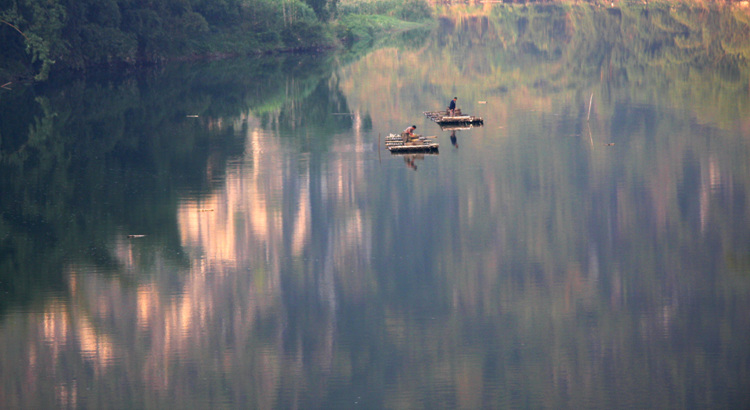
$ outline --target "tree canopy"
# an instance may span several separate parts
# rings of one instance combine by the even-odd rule
[[[101,64],[138,64],[194,55],[209,55],[238,54],[288,49],[315,48],[333,43],[323,23],[334,15],[338,0],[96,0],[0,0],[0,41],[5,46],[0,49],[0,73],[33,73],[38,80],[46,79],[53,65],[78,69]]]

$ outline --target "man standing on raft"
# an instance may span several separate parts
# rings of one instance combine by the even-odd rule
[[[450,102],[448,109],[450,116],[455,116],[455,112],[456,106],[457,97],[454,97]]]

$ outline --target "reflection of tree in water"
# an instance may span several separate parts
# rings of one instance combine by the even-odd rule
[[[455,44],[450,50],[436,46],[417,57],[433,63],[426,69],[405,70],[416,58],[393,52],[384,64],[370,59],[351,71],[370,66],[373,77],[382,72],[405,72],[417,84],[430,83],[438,102],[457,81],[476,95],[493,92],[492,108],[518,113],[513,104],[541,107],[543,115],[563,117],[538,126],[519,119],[507,122],[517,135],[554,135],[570,126],[572,134],[581,135],[579,119],[587,117],[578,89],[596,88],[595,130],[618,136],[617,151],[588,150],[576,143],[524,152],[511,142],[498,158],[477,157],[470,178],[482,181],[457,195],[442,186],[423,196],[430,203],[410,204],[422,211],[445,205],[460,209],[456,222],[431,221],[427,230],[399,242],[398,252],[407,255],[433,250],[423,263],[440,260],[420,275],[418,263],[404,258],[388,266],[406,280],[380,284],[379,288],[396,294],[388,308],[416,313],[430,297],[448,302],[456,321],[431,328],[414,318],[388,324],[398,335],[420,327],[424,340],[441,339],[441,344],[424,345],[464,352],[476,347],[475,355],[461,356],[465,365],[453,381],[467,397],[499,399],[485,386],[529,384],[566,401],[577,386],[596,396],[589,383],[602,371],[620,386],[645,386],[644,379],[657,381],[650,389],[668,398],[671,387],[645,357],[656,357],[683,382],[697,382],[688,368],[702,365],[693,358],[715,351],[715,346],[686,336],[706,324],[698,312],[702,297],[696,289],[717,288],[716,300],[735,324],[742,322],[733,303],[746,307],[747,284],[729,291],[734,278],[704,278],[704,272],[723,272],[725,255],[719,248],[743,249],[748,244],[745,225],[732,226],[729,220],[746,220],[747,207],[735,207],[731,198],[744,197],[743,157],[746,151],[738,107],[747,107],[747,78],[719,70],[723,60],[746,74],[748,68],[710,40],[709,50],[687,49],[687,60],[672,60],[680,51],[670,31],[653,22],[675,24],[675,9],[607,11],[576,14],[564,10],[523,9],[500,18],[472,19],[449,19],[456,32],[431,37]],[[748,349],[711,323],[708,339],[721,338],[721,357],[710,366],[715,385],[733,385],[706,393],[722,392],[746,402],[747,394],[730,393],[744,378],[731,370],[734,354],[747,359]],[[396,350],[412,360],[399,381],[439,373],[440,363],[422,345],[403,343]],[[690,25],[717,37],[728,35],[713,18],[689,17]],[[719,154],[693,156],[689,152],[706,153],[717,133],[731,140]],[[454,293],[444,299],[424,289],[443,280]],[[405,189],[386,196],[401,206],[411,192]],[[535,25],[563,28],[564,36],[536,30]],[[695,260],[681,259],[683,246],[694,250]],[[681,107],[678,113],[654,109],[658,106]],[[535,403],[534,394],[524,390],[520,398]],[[696,122],[713,126],[697,132],[692,130]],[[487,48],[473,49],[471,41],[485,41]],[[467,204],[452,203],[451,194],[466,199]],[[684,98],[696,105],[682,113]],[[503,172],[493,173],[495,161],[504,164]],[[487,318],[469,326],[461,319]],[[748,329],[740,324],[737,328],[745,340]],[[378,224],[378,231],[389,232],[388,224]],[[426,95],[418,88],[405,94]],[[388,87],[387,78],[382,78],[379,89]],[[525,340],[545,341],[529,347]],[[695,77],[676,75],[687,70]],[[539,354],[555,360],[537,360]],[[456,241],[456,236],[477,240]],[[485,350],[484,342],[498,349]],[[383,200],[382,207],[397,206]],[[553,399],[545,407],[556,407]]]
[[[344,231],[319,241],[311,240],[310,200],[304,181],[294,182],[299,176],[279,174],[272,164],[264,168],[272,173],[252,182],[224,175],[226,159],[242,152],[245,139],[236,145],[237,133],[246,126],[247,111],[273,120],[284,136],[301,129],[326,137],[307,142],[304,135],[294,135],[317,150],[329,149],[329,135],[352,129],[353,116],[332,114],[349,112],[345,98],[330,77],[329,60],[319,58],[300,64],[256,58],[213,63],[117,83],[75,82],[51,98],[33,98],[30,88],[0,100],[6,107],[0,114],[2,135],[2,227],[0,288],[5,291],[0,309],[28,305],[37,298],[46,306],[40,316],[19,314],[19,321],[3,319],[0,330],[6,349],[26,350],[20,356],[35,373],[42,368],[60,376],[54,380],[24,380],[22,400],[50,408],[56,403],[84,407],[102,397],[82,395],[89,385],[104,385],[114,399],[128,407],[148,407],[147,403],[191,403],[197,396],[210,397],[207,386],[227,374],[233,382],[224,387],[253,399],[234,397],[227,400],[270,408],[281,390],[325,392],[324,386],[310,389],[311,381],[324,382],[332,367],[336,301],[333,275],[339,270],[362,269],[340,261],[359,260],[342,254],[359,242],[341,243]],[[318,252],[328,255],[324,263],[308,261],[300,284],[293,279],[282,286],[281,272],[301,269],[293,261],[304,257],[304,243],[314,243]],[[265,202],[267,189],[282,185],[300,208],[286,215],[278,201]],[[205,195],[224,183],[237,184],[226,190],[232,209],[204,206],[211,198]],[[127,373],[146,379],[148,388],[136,394],[110,378]],[[363,229],[356,214],[314,228],[317,233],[328,233],[331,223],[341,222],[343,231]],[[242,208],[247,198],[258,198],[251,213],[244,216],[246,230],[237,230],[236,208]],[[196,192],[194,207],[178,205],[178,191]],[[16,373],[3,371],[3,386],[16,385]],[[306,281],[312,280],[320,297],[308,298]],[[54,304],[44,300],[51,288],[62,297]],[[370,117],[355,117],[360,127],[371,127]],[[145,239],[124,240],[127,233],[146,233]],[[65,352],[69,366],[62,371],[58,352]],[[202,251],[208,254],[207,261],[191,267]],[[197,373],[193,364],[175,359],[174,355],[202,364]],[[36,360],[22,342],[41,353]],[[253,346],[261,346],[257,355],[246,355]],[[208,354],[205,346],[226,346]],[[252,161],[268,161],[260,156],[254,151]],[[327,211],[314,206],[316,214],[327,215]],[[53,385],[72,378],[78,383]]]
[[[244,397],[221,396],[221,402],[254,403],[255,407],[270,408],[281,391],[325,392],[324,384],[332,369],[336,300],[334,276],[338,271],[363,270],[347,252],[361,252],[361,243],[345,240],[365,227],[356,212],[349,218],[328,219],[320,198],[344,204],[351,195],[325,191],[339,186],[356,187],[352,182],[317,187],[313,204],[306,181],[318,181],[321,177],[279,173],[273,157],[252,150],[249,160],[262,166],[225,173],[228,155],[238,156],[245,142],[235,144],[239,126],[246,127],[245,114],[236,121],[221,113],[278,112],[285,130],[308,129],[318,116],[324,133],[351,129],[352,116],[332,117],[331,112],[348,111],[341,92],[330,92],[326,82],[300,77],[280,84],[313,84],[308,95],[277,99],[264,83],[262,104],[251,99],[259,88],[226,78],[232,87],[209,87],[210,77],[203,76],[194,89],[178,87],[164,89],[133,83],[117,88],[82,85],[63,100],[39,104],[40,119],[29,137],[9,131],[17,139],[3,139],[2,252],[2,285],[7,291],[2,308],[29,304],[32,298],[42,299],[43,312],[38,315],[21,313],[0,322],[0,334],[6,348],[0,355],[7,357],[11,349],[24,350],[18,357],[30,371],[59,375],[53,379],[24,379],[22,401],[50,408],[58,404],[88,407],[103,396],[82,394],[92,385],[106,386],[109,397],[128,407],[151,407],[153,402],[187,407],[197,399],[211,397],[210,385],[227,376],[223,387]],[[218,204],[230,203],[230,209],[211,203],[214,188],[229,184]],[[304,261],[309,242],[317,248],[309,254],[326,254],[325,261]],[[145,384],[123,384],[113,380],[123,374],[146,380]],[[4,386],[20,386],[17,374],[9,371],[2,376]],[[184,190],[196,193],[194,202],[178,200]],[[44,300],[52,286],[59,297],[54,304]],[[146,238],[125,240],[126,233],[147,233]],[[251,198],[252,212],[235,214]],[[276,186],[284,186],[284,195],[272,200]],[[309,297],[308,280],[317,291],[317,297]],[[323,236],[320,241],[309,238],[312,230]],[[303,272],[303,276],[283,276],[286,271]],[[279,141],[255,140],[253,144],[275,144]],[[317,149],[326,149],[326,140],[315,142]],[[4,134],[15,121],[3,121]],[[68,364],[62,369],[60,351]],[[206,346],[224,346],[209,352]],[[176,83],[191,84],[176,76]],[[268,103],[284,101],[275,108]],[[254,174],[260,168],[269,174]]]
[[[209,145],[211,135],[184,117],[185,107],[171,102],[168,115],[161,109],[148,109],[160,98],[181,100],[165,89],[158,89],[154,95],[139,90],[135,82],[121,86],[87,87],[81,82],[74,82],[71,87],[53,97],[37,97],[36,101],[10,100],[14,107],[2,113],[12,118],[16,112],[41,112],[28,123],[21,121],[2,121],[4,126],[15,124],[12,128],[3,128],[4,142],[1,151],[0,188],[4,193],[0,199],[0,224],[5,232],[0,246],[3,250],[1,282],[10,289],[2,303],[27,303],[49,286],[62,286],[62,261],[73,256],[107,266],[112,259],[104,245],[113,231],[125,230],[122,234],[147,231],[159,226],[163,233],[173,220],[175,192],[186,185],[199,189],[210,184],[205,178],[207,168],[218,170],[212,175],[219,178],[218,167],[232,150],[238,150],[231,135],[217,133]]]
[[[400,46],[406,49],[413,50],[417,50],[424,47],[432,33],[429,28],[418,28],[409,30],[399,33],[393,41]]]
[[[330,59],[301,57],[306,69],[300,70],[293,57],[273,57],[231,60],[190,65],[174,65],[158,71],[145,71],[136,76],[117,76],[92,72],[87,80],[75,79],[46,84],[38,90],[21,87],[12,92],[4,91],[0,103],[0,159],[2,192],[0,225],[5,232],[0,243],[3,255],[0,288],[10,290],[0,306],[30,300],[40,286],[62,285],[60,259],[89,244],[98,251],[80,257],[105,262],[112,259],[102,245],[114,229],[130,233],[142,233],[172,222],[177,191],[185,189],[195,192],[209,191],[222,180],[223,164],[229,155],[236,155],[244,149],[236,134],[248,111],[261,112],[276,111],[286,100],[287,84],[298,84],[315,91],[330,75]],[[326,108],[331,106],[323,86],[313,97]],[[176,246],[173,238],[162,238]],[[37,275],[47,275],[43,281]]]
[[[431,66],[435,84],[441,84],[440,78],[460,78],[464,88],[475,90],[482,100],[488,94],[501,96],[511,90],[533,90],[534,94],[551,95],[573,89],[585,89],[594,86],[607,88],[618,84],[637,83],[642,85],[635,97],[650,101],[657,97],[674,101],[705,101],[709,98],[712,103],[693,107],[697,115],[731,119],[737,113],[737,104],[746,107],[750,106],[750,97],[743,91],[747,89],[747,62],[750,56],[750,28],[745,11],[739,7],[714,5],[707,8],[685,6],[625,4],[621,7],[598,9],[587,5],[575,6],[551,4],[517,7],[467,8],[466,13],[441,17],[439,28],[431,37],[436,41],[426,52],[431,55],[428,60],[444,62],[446,67]],[[483,53],[473,52],[480,47]]]
[[[288,84],[289,94],[278,112],[265,116],[262,120],[267,127],[276,126],[281,135],[291,136],[307,150],[320,151],[328,149],[330,145],[331,137],[338,133],[351,130],[353,126],[353,121],[346,100],[334,78],[328,82],[321,80],[308,90],[298,89],[293,81]],[[310,140],[310,135],[315,135],[314,139]],[[304,133],[295,131],[304,129]]]

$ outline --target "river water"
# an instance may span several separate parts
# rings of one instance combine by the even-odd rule
[[[16,86],[0,95],[0,408],[553,408],[747,408],[750,404],[750,120],[750,70],[719,35],[733,15],[725,11],[713,20],[691,10],[647,9],[486,8],[442,20],[434,29],[407,33],[369,50],[344,54],[290,55],[185,64],[129,73],[91,73],[35,86]],[[395,155],[385,149],[384,138],[411,125],[440,144],[439,153]],[[455,95],[462,112],[484,118],[484,125],[442,129],[422,113],[444,109]]]

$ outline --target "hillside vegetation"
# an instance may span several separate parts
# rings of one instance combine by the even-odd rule
[[[349,2],[340,13],[338,7],[339,0],[47,0],[0,0],[0,77],[0,81],[33,76],[37,80],[45,80],[53,69],[85,69],[93,66],[134,65],[149,64],[170,60],[297,50],[314,50],[335,47],[341,44],[337,36],[350,43],[369,38],[375,33],[397,26],[401,19],[412,20],[422,16],[429,7],[424,0],[385,1],[376,7],[362,7]],[[383,18],[389,19],[387,24],[374,23],[377,19],[361,17],[368,14],[384,14]]]

